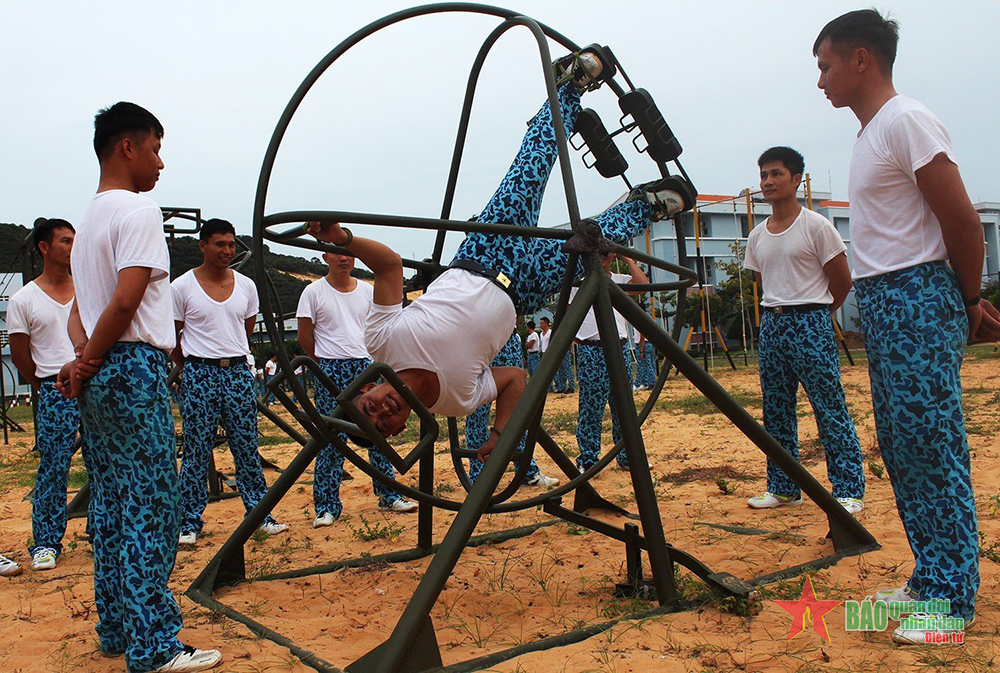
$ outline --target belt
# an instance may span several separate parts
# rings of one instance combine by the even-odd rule
[[[575,339],[575,343],[583,345],[594,346],[601,346],[603,342],[599,339],[589,339],[587,340]],[[626,339],[622,338],[618,342],[623,345],[626,343]]]
[[[488,268],[481,264],[472,260],[464,259],[455,259],[450,263],[449,268],[463,269],[488,279],[507,294],[516,309],[520,306],[519,297],[513,283],[512,279],[502,272]]]
[[[240,364],[247,364],[246,356],[235,356],[227,358],[203,358],[195,356],[187,356],[184,361],[225,368],[241,365]]]
[[[790,313],[803,313],[822,310],[826,311],[830,309],[828,304],[815,304],[791,305],[785,306],[763,307],[766,312],[781,314]]]

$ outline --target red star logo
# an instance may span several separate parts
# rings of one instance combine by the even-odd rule
[[[825,601],[817,600],[815,594],[811,578],[807,576],[800,598],[795,601],[773,601],[794,617],[788,633],[787,641],[805,630],[807,621],[812,623],[812,629],[827,641],[831,641],[823,616],[843,602],[829,600]]]

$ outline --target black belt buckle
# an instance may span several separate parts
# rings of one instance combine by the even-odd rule
[[[784,307],[779,305],[780,306],[777,306],[773,307],[773,311],[778,314],[783,314],[784,312]]]
[[[220,367],[227,368],[231,365],[231,360],[227,358],[223,358],[218,361]]]

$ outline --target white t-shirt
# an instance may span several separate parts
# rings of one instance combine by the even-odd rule
[[[538,333],[539,337],[539,344],[540,352],[542,353],[547,352],[551,337],[551,330],[546,331]]]
[[[348,293],[335,289],[324,276],[313,282],[304,289],[300,297],[296,313],[296,318],[309,318],[314,324],[315,354],[317,358],[341,360],[369,358],[369,354],[365,344],[365,329],[367,317],[373,304],[373,286],[357,280],[357,287]]]
[[[390,306],[372,305],[365,334],[368,350],[374,360],[385,363],[397,372],[409,369],[420,369],[434,372],[439,377],[440,397],[430,409],[433,413],[449,416],[464,416],[497,397],[496,384],[489,368],[493,359],[509,339],[515,325],[516,313],[509,296],[487,279],[461,269],[450,269],[429,285],[425,294],[404,309],[401,304]]]
[[[10,334],[25,334],[29,336],[31,357],[35,364],[35,373],[38,378],[45,378],[58,374],[62,366],[75,358],[73,346],[68,334],[67,326],[73,300],[61,305],[33,281],[17,291],[10,299],[7,311],[7,328]]]
[[[532,332],[527,335],[525,343],[527,352],[530,353],[538,353],[540,346],[539,334],[536,332]]]
[[[78,224],[71,257],[71,263],[78,307],[82,323],[88,337],[92,335],[99,318],[110,302],[118,283],[118,273],[126,268],[139,267],[153,269],[149,283],[131,323],[119,339],[124,342],[145,342],[168,352],[175,347],[175,333],[169,277],[169,255],[162,227],[163,221],[159,207],[148,197],[125,190],[110,190],[96,194],[90,206]]]
[[[948,131],[926,107],[912,99],[898,95],[885,103],[859,135],[852,154],[849,177],[850,227],[854,263],[853,278],[863,278],[932,261],[948,259],[939,223],[917,186],[915,172],[941,153],[957,165]]]
[[[590,308],[576,335],[576,339],[586,341],[599,339],[599,330],[597,325],[596,316],[593,307]],[[627,322],[623,316],[614,309],[614,314],[618,335],[621,340],[627,338]],[[612,273],[610,277],[612,281],[619,284],[623,283],[627,283],[632,280],[632,276],[628,274],[622,274]],[[571,289],[570,299],[571,304],[576,295],[578,288],[575,287]]]
[[[778,234],[771,233],[767,228],[768,218],[763,225],[755,227],[748,237],[743,267],[760,273],[763,281],[763,305],[767,307],[812,304],[831,304],[833,299],[823,266],[847,248],[831,221],[813,211],[803,208],[793,222],[785,231]]]
[[[264,365],[263,369],[265,376],[269,379],[275,375],[277,371],[277,363],[274,361],[269,359]]]
[[[246,320],[255,317],[259,309],[259,302],[255,284],[243,274],[233,271],[235,281],[232,293],[225,301],[219,302],[210,297],[195,276],[194,270],[190,270],[175,280],[171,285],[173,297],[174,321],[185,323],[180,337],[183,355],[214,359],[249,355],[250,351],[246,331]]]

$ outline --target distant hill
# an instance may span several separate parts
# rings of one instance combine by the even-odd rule
[[[303,288],[312,280],[326,273],[327,267],[318,258],[308,259],[295,256],[274,253],[265,245],[265,264],[273,281],[283,312],[294,311]],[[0,222],[0,272],[22,272],[22,260],[20,256],[22,244],[30,232],[28,227]],[[197,238],[190,236],[177,236],[171,244],[171,278],[175,278],[200,264],[202,260]],[[370,280],[373,276],[368,270],[356,269],[353,276]],[[243,272],[249,277],[253,277],[253,266],[249,263]],[[250,247],[252,238],[241,235],[241,240]]]

